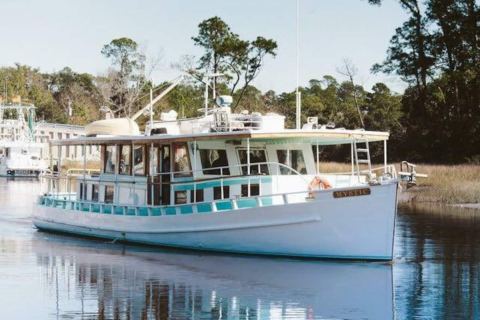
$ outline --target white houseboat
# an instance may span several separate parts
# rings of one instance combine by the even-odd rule
[[[149,121],[144,134],[140,134],[134,119],[123,118],[97,121],[86,127],[87,136],[51,142],[61,152],[63,147],[78,146],[84,150],[91,146],[101,146],[101,172],[91,173],[86,169],[73,175],[60,173],[45,177],[48,181],[48,191],[39,198],[33,224],[40,229],[153,245],[226,252],[323,258],[391,260],[393,255],[394,228],[396,212],[397,179],[394,167],[388,165],[386,156],[388,133],[359,130],[331,129],[311,121],[301,129],[284,129],[284,116],[272,114],[231,113],[227,99],[220,97],[220,107],[210,110],[205,109],[205,115],[201,118],[177,120],[174,112],[163,113],[160,121]],[[351,171],[335,174],[322,172],[319,155],[322,146],[345,145],[350,149]],[[369,149],[371,143],[384,144],[384,164],[379,168],[372,168]]]
[[[15,177],[30,177],[39,175],[47,170],[47,162],[43,160],[43,145],[35,141],[34,134],[35,112],[35,107],[30,104],[4,104],[0,100],[0,176]]]

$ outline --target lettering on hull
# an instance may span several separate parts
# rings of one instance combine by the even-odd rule
[[[357,196],[364,196],[372,194],[370,188],[363,188],[361,189],[355,189],[338,191],[334,191],[333,193],[333,197],[336,198],[352,197]]]

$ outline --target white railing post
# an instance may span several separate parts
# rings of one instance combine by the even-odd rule
[[[387,140],[384,140],[384,172],[386,175],[387,171]]]

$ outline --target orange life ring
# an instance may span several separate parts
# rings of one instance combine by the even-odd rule
[[[309,192],[313,192],[315,190],[323,190],[330,189],[333,187],[332,186],[328,180],[324,178],[318,177],[320,176],[315,176],[311,182],[309,183],[308,188]]]

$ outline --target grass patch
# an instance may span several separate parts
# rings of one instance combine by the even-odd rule
[[[399,198],[399,202],[422,203],[451,204],[476,203],[480,203],[480,165],[472,165],[468,164],[458,165],[439,165],[419,164],[416,169],[418,173],[428,174],[428,178],[417,178],[417,186],[407,190],[403,189]],[[320,162],[320,173],[351,172],[351,163],[324,162]],[[400,164],[395,164],[397,172],[400,170]],[[382,164],[377,165],[373,164],[373,168],[382,166]]]
[[[480,203],[480,165],[417,165],[417,172],[428,174],[428,178],[417,178],[417,186],[406,191],[409,196],[409,202],[433,202],[445,204],[476,203]]]

